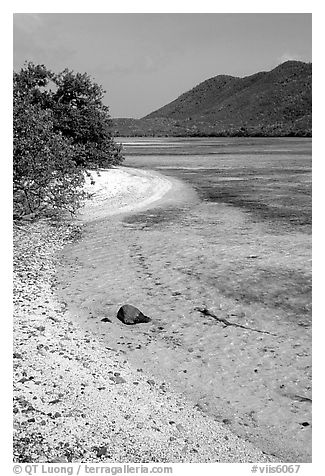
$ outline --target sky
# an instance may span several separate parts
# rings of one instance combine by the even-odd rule
[[[27,60],[39,64],[44,64],[56,73],[66,68],[82,73],[86,72],[107,91],[103,101],[109,106],[112,117],[142,117],[175,99],[180,95],[203,81],[219,74],[226,74],[242,77],[261,71],[266,71],[289,59],[312,62],[312,15],[307,13],[256,13],[229,14],[217,13],[143,13],[40,13],[14,13],[14,68],[17,72]]]

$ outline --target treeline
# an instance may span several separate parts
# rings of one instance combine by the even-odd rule
[[[113,126],[115,135],[122,137],[312,137],[311,121],[311,117],[307,116],[305,121],[286,123],[277,122],[266,125],[258,124],[254,126],[231,126],[225,127],[221,125],[217,126],[203,122],[197,123],[191,129],[188,125],[188,121],[175,121],[163,118],[155,119],[139,119],[123,118],[113,119]]]
[[[112,135],[112,127],[108,107],[103,104],[103,96],[105,92],[102,87],[92,81],[87,74],[76,73],[67,69],[57,74],[43,66],[29,63],[18,72],[14,72],[13,83],[13,202],[14,218],[18,219],[26,215],[37,215],[64,210],[74,213],[82,203],[85,197],[83,186],[89,170],[121,164],[123,158],[120,145],[116,144]]]

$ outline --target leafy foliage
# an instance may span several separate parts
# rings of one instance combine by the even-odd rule
[[[65,209],[73,213],[77,209],[85,195],[82,189],[84,178],[81,168],[76,165],[72,146],[62,135],[53,131],[53,125],[51,113],[40,109],[36,106],[21,101],[14,109],[14,151],[13,155],[14,209],[14,216],[18,218],[26,214],[38,214],[49,209]]]
[[[85,174],[89,168],[109,167],[120,164],[123,159],[120,146],[115,143],[111,134],[108,108],[102,102],[104,91],[85,74],[76,73],[66,70],[59,74],[55,74],[44,66],[29,63],[18,73],[14,73],[14,133],[13,166],[14,190],[14,214],[17,218],[27,214],[38,214],[50,210],[67,210],[74,213],[85,197],[83,187]]]
[[[71,140],[78,150],[77,163],[84,166],[103,166],[115,165],[121,162],[121,150],[112,139],[110,131],[111,125],[108,108],[102,102],[104,91],[102,87],[92,82],[90,78],[87,74],[74,73],[66,69],[54,78],[57,89],[52,98],[52,107],[55,118],[55,130],[61,131],[63,135]]]

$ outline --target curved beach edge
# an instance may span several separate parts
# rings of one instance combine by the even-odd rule
[[[111,216],[141,211],[163,203],[166,197],[170,196],[173,192],[181,186],[180,182],[150,170],[141,170],[133,168],[119,167],[109,169],[103,169],[98,172],[90,172],[90,177],[86,177],[85,190],[92,196],[86,202],[78,217],[83,221],[94,220]]]

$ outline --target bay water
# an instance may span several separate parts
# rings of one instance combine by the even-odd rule
[[[297,138],[120,138],[124,148],[126,167],[154,170],[169,177],[177,185],[167,199],[147,210],[88,222],[83,228],[81,239],[64,247],[58,272],[58,295],[81,325],[94,332],[100,342],[120,358],[124,358],[158,384],[185,394],[200,412],[208,413],[240,436],[252,442],[266,452],[287,461],[309,462],[311,454],[311,140]],[[133,304],[152,318],[152,323],[126,327],[115,318],[118,307],[126,303]],[[104,316],[112,322],[102,322]]]

